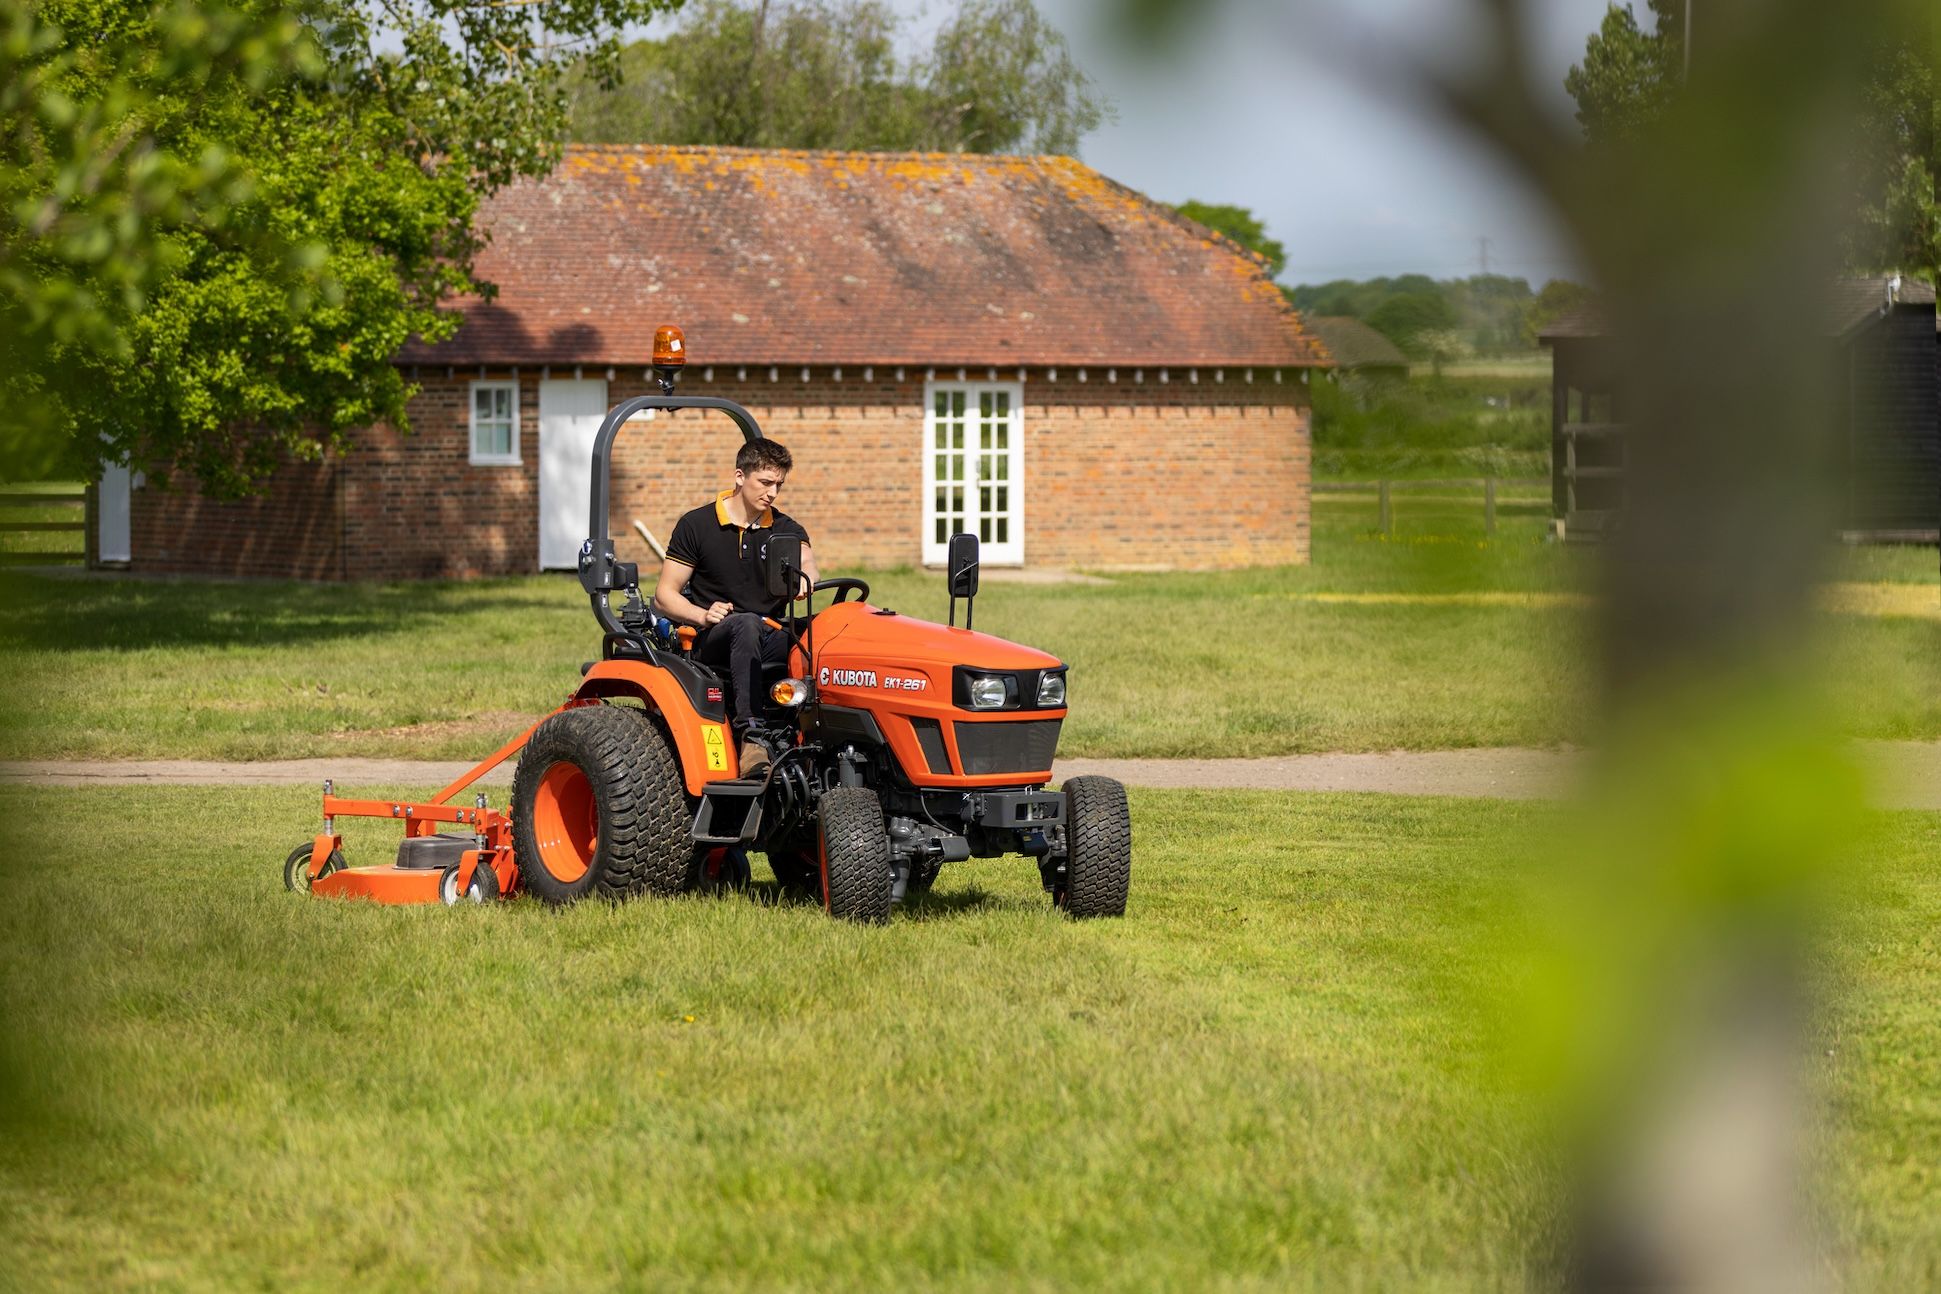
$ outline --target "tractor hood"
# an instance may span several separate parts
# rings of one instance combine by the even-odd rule
[[[952,671],[959,666],[995,671],[1039,671],[1059,668],[1062,662],[1048,653],[969,629],[948,627],[856,602],[845,602],[816,614],[813,624],[816,684],[830,701],[840,704],[860,704],[894,695],[920,694],[926,699],[948,703],[952,693]]]

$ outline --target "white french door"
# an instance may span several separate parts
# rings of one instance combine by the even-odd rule
[[[926,387],[924,474],[923,560],[927,564],[943,564],[949,536],[962,530],[979,536],[980,559],[983,563],[1022,565],[1024,557],[1022,383],[932,381]]]
[[[581,380],[542,380],[539,386],[539,471],[538,475],[539,565],[542,570],[576,569],[581,544],[588,538],[592,449],[607,409],[607,388],[604,380]]]

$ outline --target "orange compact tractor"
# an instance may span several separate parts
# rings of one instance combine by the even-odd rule
[[[762,435],[751,413],[732,401],[672,393],[683,357],[678,330],[664,327],[656,337],[655,370],[662,394],[628,400],[608,412],[593,447],[590,537],[582,547],[578,572],[603,632],[601,651],[564,704],[427,802],[340,799],[325,783],[322,831],[284,863],[290,889],[392,902],[483,901],[525,890],[551,904],[744,883],[749,849],[762,852],[785,889],[818,898],[834,916],[881,922],[905,895],[929,888],[946,861],[1016,854],[1035,860],[1052,901],[1074,916],[1121,916],[1128,893],[1132,839],[1124,787],[1106,777],[1071,777],[1057,793],[1046,789],[1067,701],[1066,667],[1051,655],[971,630],[978,580],[977,537],[959,533],[948,542],[949,625],[939,625],[870,604],[865,581],[839,578],[814,584],[803,617],[779,626],[793,641],[785,668],[764,679],[760,721],[774,760],[758,777],[739,777],[723,677],[691,658],[692,630],[675,630],[641,593],[636,565],[618,561],[607,531],[611,446],[630,418],[650,408],[723,412],[750,441]],[[406,834],[391,865],[348,868],[334,819],[372,815],[402,822]],[[770,538],[764,572],[771,596],[784,599],[800,588],[801,543],[793,535]],[[482,774],[518,754],[510,807],[493,809],[482,794],[457,802]],[[815,612],[815,593],[831,592],[831,604]],[[967,624],[954,626],[960,597]]]

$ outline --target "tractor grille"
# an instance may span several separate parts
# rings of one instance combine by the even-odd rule
[[[1051,768],[1062,719],[955,723],[956,740],[964,774],[973,776],[1011,773],[1042,772]]]

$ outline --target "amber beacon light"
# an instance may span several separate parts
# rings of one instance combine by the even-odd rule
[[[675,381],[685,363],[686,353],[684,334],[677,325],[664,325],[657,328],[654,336],[652,366],[655,378],[665,394],[673,394]]]

